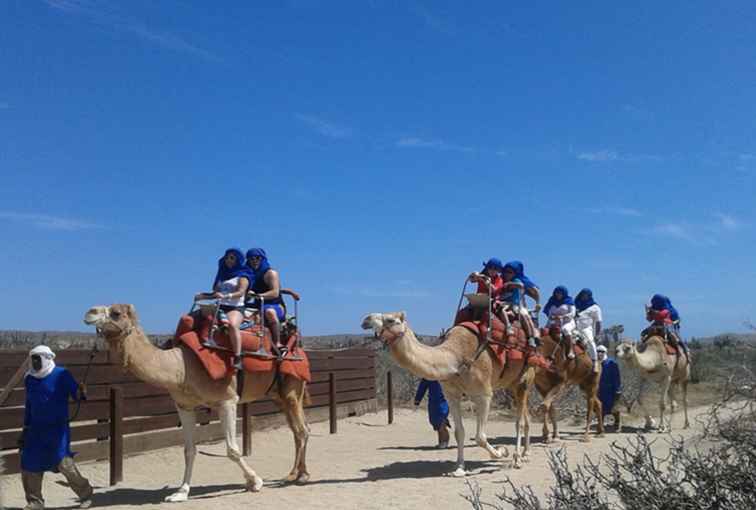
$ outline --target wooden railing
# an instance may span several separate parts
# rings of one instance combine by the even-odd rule
[[[181,435],[176,429],[180,424],[173,402],[166,392],[142,382],[116,364],[108,352],[97,352],[87,370],[90,355],[89,351],[59,351],[55,362],[66,367],[80,382],[87,372],[88,399],[82,403],[77,416],[71,424],[72,449],[77,453],[77,461],[110,459],[111,484],[122,479],[122,456],[183,443]],[[375,364],[374,352],[368,349],[307,351],[311,363],[312,381],[307,387],[312,400],[307,410],[309,421],[331,418],[331,431],[336,431],[336,417],[376,409]],[[5,461],[5,473],[19,472],[19,458],[17,444],[23,423],[25,395],[22,379],[10,393],[5,403],[0,406],[0,455]],[[277,405],[269,398],[239,406],[237,427],[242,436],[244,454],[249,455],[251,429],[256,422],[268,425],[285,423]],[[197,413],[198,429],[195,434],[199,442],[223,438],[216,412],[201,408]],[[28,351],[0,351],[0,389],[8,383],[28,355]],[[74,415],[76,404],[71,403],[70,416]]]

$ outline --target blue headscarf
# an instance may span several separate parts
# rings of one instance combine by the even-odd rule
[[[254,275],[255,280],[258,278],[263,278],[265,273],[271,268],[265,250],[261,248],[252,248],[247,251],[246,256],[248,261],[253,257],[261,257],[260,264],[257,269],[254,269]],[[256,281],[253,283],[257,283]]]
[[[581,312],[586,309],[597,303],[595,303],[591,289],[585,288],[579,292],[574,301],[576,306],[577,312]]]
[[[510,267],[515,271],[516,277],[520,279],[524,285],[526,289],[534,288],[538,288],[538,286],[524,274],[524,266],[522,262],[515,260],[516,261],[511,261],[506,264],[505,267]]]
[[[483,271],[488,270],[486,269],[493,268],[499,270],[500,272],[503,271],[503,267],[504,267],[500,259],[493,257],[488,260],[489,261],[484,262],[484,264]]]
[[[560,285],[555,288],[551,296],[548,301],[543,310],[544,314],[549,315],[549,309],[555,306],[557,307],[563,305],[563,304],[574,305],[574,301],[569,295],[568,289],[564,286]],[[561,291],[562,295],[561,299],[556,299],[556,292]]]
[[[218,282],[228,280],[235,277],[246,277],[251,284],[254,279],[254,274],[245,264],[244,255],[239,248],[228,248],[218,262],[218,269],[213,284],[213,289]],[[236,256],[236,264],[230,268],[225,264],[225,258],[230,253]]]
[[[659,294],[655,294],[651,300],[651,308],[658,311],[665,310],[665,309],[670,311],[670,316],[673,321],[677,321],[680,319],[679,314],[675,308],[672,304],[670,299],[666,296]]]

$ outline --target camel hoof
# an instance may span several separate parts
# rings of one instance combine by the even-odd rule
[[[603,432],[598,432],[595,437],[599,438],[603,438],[605,437],[605,433]]]
[[[683,427],[683,429],[689,429],[690,427],[690,426],[689,422],[686,422]]]
[[[513,461],[513,468],[516,469],[521,469],[522,467],[522,461],[520,456],[516,454],[516,455],[513,456],[514,463]]]
[[[173,503],[184,502],[188,500],[189,492],[179,491],[167,496],[164,500],[165,502],[169,502]]]
[[[580,439],[580,442],[585,443],[590,443],[591,441],[590,437],[587,434]]]
[[[503,453],[499,448],[493,448],[493,449],[490,453],[491,460],[492,459],[497,460],[502,458],[506,456],[504,451]]]
[[[465,477],[467,473],[466,472],[463,467],[458,467],[455,471],[451,473],[451,476],[456,478],[460,478]]]
[[[262,489],[263,485],[263,479],[259,477],[256,477],[252,480],[248,480],[247,483],[247,489],[251,492],[258,492]]]
[[[543,443],[545,444],[549,444],[553,442],[553,440],[550,436],[544,435],[543,438]]]
[[[310,474],[306,472],[302,472],[304,473],[300,473],[296,481],[299,484],[306,484],[310,479]]]
[[[288,483],[292,483],[296,481],[298,477],[298,473],[294,472],[290,472],[285,478],[285,481]]]

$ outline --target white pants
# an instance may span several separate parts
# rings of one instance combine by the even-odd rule
[[[582,320],[578,319],[579,324],[577,326],[581,338],[585,346],[587,352],[592,361],[597,361],[597,353],[594,338],[594,328],[592,320]]]

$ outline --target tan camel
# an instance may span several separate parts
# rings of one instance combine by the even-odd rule
[[[180,502],[188,499],[196,450],[194,435],[196,421],[195,410],[199,405],[217,409],[224,432],[228,457],[241,468],[248,489],[255,492],[262,488],[264,482],[246,463],[242,457],[236,439],[237,403],[249,402],[269,396],[279,403],[294,434],[295,448],[294,465],[286,480],[304,483],[309,479],[305,461],[308,434],[303,407],[306,398],[305,382],[289,376],[282,376],[278,391],[266,392],[274,386],[274,373],[259,373],[245,377],[241,400],[236,394],[236,377],[215,381],[211,379],[193,352],[183,345],[167,350],[158,349],[148,340],[139,326],[136,311],[132,305],[115,304],[110,306],[96,306],[87,311],[84,320],[85,324],[94,325],[107,342],[110,350],[122,362],[122,366],[144,382],[166,390],[176,403],[184,434],[185,466],[183,482],[178,490],[165,499],[170,502]]]
[[[571,386],[577,384],[586,398],[586,427],[582,441],[590,441],[589,431],[594,411],[598,419],[597,436],[601,437],[604,432],[602,405],[597,395],[601,373],[594,373],[591,359],[585,352],[571,360],[567,358],[565,349],[549,335],[542,335],[540,351],[544,356],[553,358],[555,372],[539,367],[535,375],[535,386],[543,400],[544,411],[543,440],[547,443],[559,439],[556,416],[553,407],[553,402],[567,389]],[[550,435],[549,420],[553,430]]]
[[[515,427],[516,433],[516,448],[513,456],[514,467],[519,468],[522,462],[528,460],[530,440],[527,398],[533,383],[534,369],[524,365],[524,361],[512,361],[503,366],[489,349],[485,349],[474,363],[470,363],[479,345],[478,336],[463,327],[457,325],[447,332],[445,342],[438,346],[432,347],[420,343],[406,321],[405,312],[392,313],[371,313],[362,320],[362,329],[373,329],[376,336],[386,343],[397,364],[419,377],[440,381],[449,404],[454,423],[457,446],[457,464],[453,475],[458,477],[466,474],[464,466],[464,447],[465,435],[461,407],[462,396],[466,395],[474,402],[477,422],[476,443],[487,451],[492,459],[499,459],[509,454],[494,447],[489,443],[485,432],[493,394],[496,389],[508,389],[512,391],[517,412]],[[525,436],[524,447],[521,452],[522,432]]]
[[[667,354],[664,342],[661,336],[652,335],[646,341],[645,351],[639,352],[635,343],[625,341],[619,344],[616,349],[616,358],[628,368],[638,370],[641,378],[660,385],[661,393],[659,405],[660,411],[660,417],[659,432],[671,431],[671,415],[668,429],[665,424],[664,415],[667,402],[674,394],[674,386],[681,386],[685,422],[684,428],[690,428],[687,405],[687,386],[690,376],[690,366],[688,358],[682,353],[679,357]],[[642,407],[646,416],[646,427],[653,427],[653,421],[645,406],[641,395],[638,396],[638,402]]]

